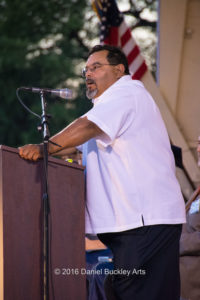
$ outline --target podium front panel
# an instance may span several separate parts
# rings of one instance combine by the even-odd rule
[[[43,189],[43,164],[42,160],[38,162],[32,162],[21,159],[18,154],[18,150],[1,145],[0,150],[0,237],[1,241],[0,252],[0,299],[9,300],[13,299],[18,300],[38,300],[43,299],[43,205],[42,201]],[[48,185],[50,210],[49,221],[49,300],[75,300],[73,299],[85,300],[86,290],[86,280],[84,275],[85,263],[85,241],[84,236],[85,232],[84,217],[84,168],[74,164],[70,164],[54,158],[49,158],[48,167]]]

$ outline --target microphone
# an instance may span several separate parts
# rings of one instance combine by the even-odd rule
[[[28,91],[35,93],[41,93],[39,92],[48,93],[54,96],[57,96],[64,99],[72,99],[73,95],[73,94],[72,90],[68,89],[69,88],[61,89],[54,89],[44,88],[28,87],[20,87],[19,90],[23,90]]]

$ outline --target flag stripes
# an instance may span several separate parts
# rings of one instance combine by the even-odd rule
[[[101,34],[100,39],[102,44],[107,44],[120,47],[126,55],[128,62],[130,71],[133,79],[140,79],[144,74],[147,70],[147,66],[144,59],[141,54],[140,50],[133,37],[130,29],[125,22],[122,13],[119,11],[115,0],[92,0],[92,6],[94,10],[99,18],[101,22]]]

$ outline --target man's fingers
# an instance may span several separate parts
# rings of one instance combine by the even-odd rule
[[[39,157],[38,153],[33,153],[32,158],[33,161],[37,161],[39,158]]]
[[[24,147],[20,147],[19,150],[19,155],[23,158],[25,159],[26,157],[26,151]]]
[[[35,161],[37,161],[41,156],[41,149],[40,145],[36,145],[28,144],[30,145],[26,145],[18,148],[19,150],[19,155],[24,159]]]
[[[31,150],[30,151],[30,147],[31,146],[27,145],[19,148],[19,154],[21,157],[25,159],[29,159],[30,152]]]
[[[23,151],[22,147],[17,148],[19,149],[19,154],[22,158],[23,155]]]

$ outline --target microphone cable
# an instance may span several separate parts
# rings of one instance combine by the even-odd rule
[[[29,108],[26,106],[22,100],[19,95],[19,92],[21,88],[17,88],[16,93],[17,98],[22,106],[30,113],[32,114],[41,120],[41,116],[34,112]]]

